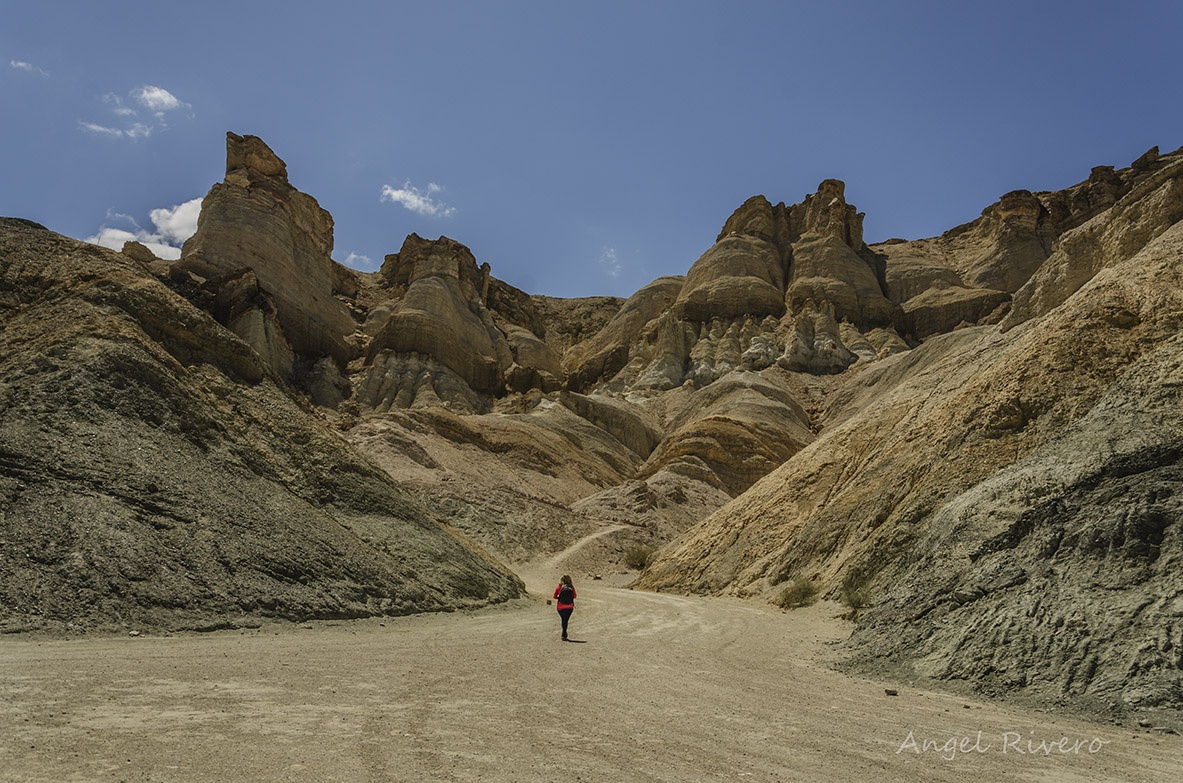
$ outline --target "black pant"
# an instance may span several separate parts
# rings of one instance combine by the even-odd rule
[[[562,627],[562,635],[565,639],[567,635],[568,622],[574,608],[563,608],[558,610],[558,613],[561,619]]]

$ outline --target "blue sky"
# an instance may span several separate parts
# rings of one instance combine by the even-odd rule
[[[765,2],[760,0],[633,2],[249,2],[66,2],[0,1],[0,214],[29,218],[78,239],[129,233],[175,247],[191,227],[197,200],[224,175],[224,132],[260,135],[287,163],[292,184],[315,197],[336,219],[336,260],[372,270],[412,232],[461,240],[501,279],[530,292],[561,296],[628,295],[660,275],[685,273],[738,205],[757,192],[775,201],[798,202],[828,176],[847,181],[847,199],[865,213],[866,240],[930,237],[969,220],[1009,189],[1059,189],[1086,178],[1092,165],[1125,166],[1154,144],[1165,152],[1183,145],[1183,60],[1178,54],[1183,2]]]

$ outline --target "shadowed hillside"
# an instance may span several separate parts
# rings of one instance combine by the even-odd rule
[[[140,264],[116,253],[61,237],[26,221],[4,220],[0,226],[0,528],[3,537],[0,600],[6,629],[42,627],[90,628],[123,626],[213,627],[276,617],[296,619],[394,614],[480,605],[516,597],[523,589],[514,576],[467,545],[411,500],[291,391],[246,343],[155,280]]]

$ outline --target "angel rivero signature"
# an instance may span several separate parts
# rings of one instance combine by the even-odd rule
[[[896,750],[896,756],[908,753],[937,755],[946,760],[952,760],[960,756],[970,756],[974,754],[999,753],[1006,755],[1021,756],[1092,755],[1100,752],[1112,740],[1104,740],[1098,737],[1086,738],[1072,738],[1065,736],[1054,738],[1042,738],[1011,731],[996,733],[979,731],[972,735],[942,737],[938,739],[916,737],[914,731],[909,731]]]

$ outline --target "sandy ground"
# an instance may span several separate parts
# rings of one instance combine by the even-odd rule
[[[60,640],[0,638],[0,781],[725,781],[1162,781],[1183,779],[1183,738],[1085,722],[854,677],[825,667],[849,629],[830,604],[784,613],[748,603],[633,592],[598,581],[580,581],[572,644],[560,642],[557,615],[545,601],[558,574],[550,562],[527,580],[536,598],[476,613],[292,626],[198,635]]]

